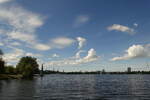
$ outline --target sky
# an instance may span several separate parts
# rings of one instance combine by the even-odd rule
[[[96,71],[104,69],[107,71],[125,71],[129,66],[134,70],[150,70],[149,66],[150,50],[150,11],[149,13],[150,5],[150,0],[0,0],[0,48],[4,53],[3,58],[7,63],[7,65],[16,65],[21,57],[25,56],[29,56],[36,57],[40,66],[43,62],[46,69],[53,69],[63,71]]]

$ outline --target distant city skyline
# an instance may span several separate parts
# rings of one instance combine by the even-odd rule
[[[0,48],[4,53],[3,59],[7,62],[8,65],[16,65],[20,58],[24,56],[31,56],[36,57],[40,66],[44,63],[45,69],[58,69],[62,71],[93,71],[105,69],[107,71],[125,71],[129,66],[134,70],[150,70],[149,66],[150,62],[149,60],[150,56],[150,11],[149,13],[150,5],[150,1],[148,0],[84,0],[0,0]]]

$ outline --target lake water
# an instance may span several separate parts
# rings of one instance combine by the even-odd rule
[[[0,83],[0,100],[150,100],[150,75],[65,75],[54,74],[50,75],[46,75],[42,78],[38,77],[36,79],[32,80],[1,80]]]

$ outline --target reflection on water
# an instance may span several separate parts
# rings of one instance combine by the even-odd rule
[[[60,75],[54,74],[56,75],[48,75],[41,78],[40,77],[33,80],[6,80],[0,81],[0,100],[51,100],[55,99],[72,100],[81,100],[88,99],[93,100],[97,99],[102,100],[141,100],[150,100],[150,75]]]

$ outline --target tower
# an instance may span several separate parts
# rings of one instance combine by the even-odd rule
[[[128,67],[127,70],[128,73],[132,72],[131,71],[131,67]]]
[[[40,74],[41,78],[43,75],[43,65],[42,63]]]

